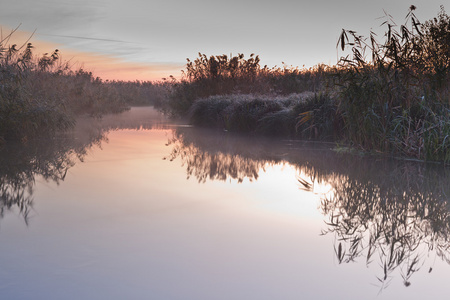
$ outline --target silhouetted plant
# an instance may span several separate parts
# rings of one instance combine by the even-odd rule
[[[442,5],[437,18],[421,24],[415,14],[416,6],[410,6],[405,23],[398,27],[387,13],[383,25],[387,29],[381,43],[372,31],[367,39],[352,30],[343,30],[337,46],[343,51],[349,48],[352,53],[341,58],[336,66],[319,65],[310,69],[301,69],[289,67],[273,68],[261,67],[258,55],[245,60],[242,54],[230,57],[223,55],[209,57],[201,53],[195,61],[188,60],[183,81],[175,83],[167,108],[174,115],[192,115],[193,124],[218,126],[238,130],[276,134],[282,127],[281,134],[297,129],[296,136],[311,138],[333,137],[337,142],[346,144],[364,151],[381,152],[393,155],[413,157],[418,159],[450,162],[450,115],[449,34],[450,20]],[[239,99],[257,97],[276,100],[279,95],[298,94],[306,91],[315,92],[317,101],[308,101],[295,107],[297,121],[292,122],[291,107],[273,104],[277,108],[270,114],[257,116],[260,131],[255,129],[254,109],[234,110]],[[227,111],[234,111],[239,117],[223,117]],[[228,118],[237,122],[227,125]],[[222,107],[226,102],[229,108]]]
[[[343,51],[347,46],[351,47],[352,55],[341,58],[335,78],[340,91],[338,106],[344,122],[345,140],[362,149],[405,154],[421,159],[450,161],[448,151],[439,149],[450,149],[450,142],[445,138],[450,134],[449,103],[449,90],[450,80],[448,64],[449,59],[448,48],[450,19],[442,7],[438,18],[421,24],[414,13],[415,6],[411,6],[404,25],[397,32],[396,25],[388,14],[383,25],[387,26],[384,43],[379,43],[372,31],[368,39],[351,30],[343,30],[338,43]],[[419,141],[420,147],[411,148],[411,141]]]

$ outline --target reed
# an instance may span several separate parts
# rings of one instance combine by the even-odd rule
[[[269,68],[266,66],[260,66],[260,60],[258,55],[252,54],[247,60],[242,53],[235,56],[220,55],[208,56],[199,52],[199,56],[193,61],[187,59],[186,69],[183,73],[183,79],[179,82],[175,82],[173,88],[173,92],[167,104],[170,112],[174,115],[183,115],[187,113],[189,109],[197,99],[218,95],[248,94],[261,95],[282,95],[297,94],[310,91],[317,91],[322,90],[324,78],[329,70],[327,66],[321,65],[314,68],[306,69],[293,68],[288,66]]]
[[[103,83],[101,79],[82,69],[72,70],[67,62],[62,62],[58,48],[50,54],[45,54],[39,58],[33,54],[34,48],[30,42],[21,46],[7,44],[14,31],[0,41],[0,141],[4,142],[8,140],[26,140],[40,136],[52,136],[55,132],[68,129],[73,127],[76,115],[84,114],[99,115],[110,112],[119,112],[125,110],[127,105],[115,87]]]
[[[450,81],[450,53],[449,49],[450,33],[450,18],[442,8],[437,18],[421,24],[414,13],[415,7],[411,6],[404,25],[397,30],[395,24],[387,14],[384,24],[386,28],[385,40],[379,43],[375,34],[371,32],[368,39],[350,30],[343,30],[338,45],[343,50],[349,46],[352,54],[341,58],[334,78],[336,87],[339,92],[338,103],[344,124],[344,135],[345,141],[360,149],[406,155],[422,159],[450,162],[448,151],[450,144],[448,140],[450,121],[448,111],[450,103],[449,93]]]
[[[412,157],[422,160],[450,162],[450,19],[442,6],[437,18],[421,23],[415,15],[416,6],[410,6],[404,25],[398,26],[387,13],[383,25],[386,29],[385,34],[381,39],[372,31],[367,38],[352,30],[342,30],[337,47],[344,53],[351,52],[347,55],[343,55],[336,66],[319,65],[314,68],[302,69],[289,67],[273,68],[261,67],[259,57],[253,54],[246,60],[242,54],[229,57],[225,55],[209,56],[199,53],[199,57],[193,61],[188,59],[183,79],[173,84],[173,91],[165,105],[172,115],[190,116],[193,125],[221,127],[227,130],[278,135],[287,135],[305,138],[322,139],[332,138],[336,141],[359,151],[383,153],[391,155]],[[298,95],[309,91],[316,95],[303,101],[287,101],[291,94]]]

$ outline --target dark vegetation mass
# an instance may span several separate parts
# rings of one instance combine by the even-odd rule
[[[309,69],[301,69],[284,66],[280,68],[260,67],[259,57],[252,54],[247,60],[242,54],[229,57],[225,55],[208,57],[202,53],[193,61],[188,60],[183,80],[175,84],[173,94],[167,105],[171,113],[178,115],[188,115],[193,125],[214,126],[228,130],[317,139],[331,139],[354,149],[409,157],[425,160],[450,162],[450,18],[442,6],[438,16],[421,24],[414,13],[416,7],[410,6],[404,25],[397,26],[388,14],[382,25],[386,30],[385,35],[380,37],[371,31],[367,38],[351,30],[342,30],[337,47],[344,54],[335,66],[320,65]]]
[[[269,68],[261,65],[259,55],[252,54],[247,59],[243,54],[208,56],[200,53],[196,59],[188,60],[181,80],[164,80],[160,82],[128,82],[104,81],[81,69],[73,71],[67,63],[61,63],[57,49],[50,55],[34,57],[32,44],[7,46],[9,37],[2,39],[0,45],[0,140],[18,139],[22,140],[72,127],[76,115],[83,114],[98,115],[125,110],[131,105],[154,105],[166,113],[178,117],[188,117],[191,123],[198,126],[215,127],[230,131],[308,139],[332,140],[351,149],[409,157],[422,160],[450,162],[450,19],[443,7],[435,18],[421,23],[414,14],[416,7],[410,6],[404,25],[397,26],[388,14],[382,25],[386,33],[381,37],[372,32],[365,37],[352,30],[342,30],[337,47],[342,56],[337,65],[318,65],[309,69],[286,66]]]
[[[37,57],[34,53],[34,47],[30,42],[22,45],[8,44],[13,32],[0,40],[0,145],[6,141],[13,140],[19,140],[26,141],[32,138],[53,136],[56,132],[69,129],[74,126],[76,117],[87,114],[94,116],[100,116],[106,113],[115,113],[124,111],[131,105],[147,105],[153,102],[157,102],[160,97],[164,97],[166,83],[150,82],[142,82],[104,81],[81,68],[75,69],[67,62],[61,61],[58,49],[49,54]]]

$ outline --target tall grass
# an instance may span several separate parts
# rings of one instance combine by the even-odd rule
[[[120,112],[128,107],[127,99],[123,98],[124,90],[118,83],[111,83],[103,82],[99,77],[95,78],[92,73],[81,69],[73,70],[68,62],[62,62],[58,48],[49,54],[38,57],[33,52],[35,47],[30,43],[26,43],[21,46],[14,44],[8,44],[14,30],[10,34],[0,40],[0,142],[8,140],[25,140],[43,135],[50,136],[57,131],[71,128],[74,124],[76,115],[84,114],[97,115],[112,112]]]
[[[292,68],[287,66],[270,68],[260,65],[260,60],[258,55],[252,54],[246,60],[243,54],[233,55],[228,56],[224,55],[208,56],[199,52],[199,56],[193,61],[187,59],[186,69],[183,73],[183,79],[179,82],[175,82],[172,95],[167,104],[171,113],[175,115],[184,115],[197,99],[218,95],[248,94],[263,95],[282,95],[297,94],[309,91],[318,91],[322,89],[323,79],[328,70],[327,66],[322,65],[309,69]]]
[[[411,6],[404,25],[398,28],[388,14],[384,23],[386,30],[383,42],[378,42],[377,37],[372,31],[367,39],[350,30],[343,30],[339,40],[341,51],[350,46],[352,54],[341,59],[334,78],[337,89],[339,91],[338,104],[344,123],[345,140],[364,150],[399,153],[421,159],[450,161],[449,119],[450,97],[450,18],[442,8],[437,18],[421,24],[414,13],[415,7]]]
[[[365,151],[379,152],[428,160],[450,162],[450,18],[442,7],[437,17],[424,23],[420,22],[414,13],[416,8],[411,5],[404,25],[398,26],[387,13],[383,25],[387,29],[381,38],[371,31],[367,38],[352,30],[342,30],[337,47],[344,52],[350,50],[350,54],[343,56],[335,66],[320,65],[310,69],[261,67],[259,57],[253,54],[246,60],[242,54],[235,56],[222,55],[209,57],[201,53],[195,61],[188,60],[183,80],[174,84],[172,94],[166,106],[173,115],[189,115],[195,125],[222,127],[227,130],[295,136],[310,138],[325,138],[332,137],[337,141]],[[312,92],[316,96],[294,102],[289,99],[305,92]]]

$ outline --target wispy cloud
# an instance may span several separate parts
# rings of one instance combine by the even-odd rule
[[[45,34],[39,33],[38,36],[42,36],[57,37],[74,39],[87,40],[100,41],[113,42],[122,43],[133,44],[135,43],[131,42],[121,40],[113,39],[101,38],[87,37],[77,36],[67,35],[49,34]]]
[[[225,3],[221,0],[210,0],[206,6],[204,0],[176,0],[170,1],[148,0],[0,0],[0,19],[2,24],[14,28],[22,22],[21,30],[32,32],[36,29],[36,36],[56,45],[61,49],[65,48],[80,52],[98,53],[112,56],[124,61],[142,64],[169,61],[183,64],[186,57],[193,58],[200,52],[210,55],[228,53],[260,54],[262,63],[269,66],[280,65],[282,61],[294,66],[312,66],[319,63],[336,63],[336,41],[342,28],[353,29],[364,35],[371,27],[380,25],[376,18],[383,14],[382,8],[401,20],[410,4],[409,0],[379,0],[303,1],[281,0],[277,1],[259,0],[256,5],[253,1],[231,0]],[[428,0],[426,5],[418,5],[419,19],[425,20],[436,15],[442,0]]]
[[[123,57],[126,55],[115,55],[89,51],[78,51],[63,44],[36,39],[36,35],[30,40],[35,48],[34,52],[38,57],[43,53],[52,51],[57,48],[60,49],[61,60],[69,63],[72,69],[84,68],[84,70],[93,72],[94,76],[98,76],[103,79],[116,80],[155,80],[157,81],[164,77],[172,75],[179,79],[184,64],[169,62],[131,62]],[[30,39],[31,32],[16,30],[8,42],[11,44],[16,44],[21,45]],[[4,29],[5,31],[10,32],[10,30],[0,24],[0,28]],[[115,40],[105,39],[108,44]],[[127,41],[116,41],[121,43]],[[121,47],[128,49],[130,47]]]

